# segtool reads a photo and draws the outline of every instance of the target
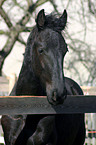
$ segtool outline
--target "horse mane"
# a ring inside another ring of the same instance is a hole
[[[38,30],[36,26],[34,26],[28,37],[25,51],[24,56],[24,65],[27,65],[25,64],[30,65],[31,60],[30,53],[32,49],[35,39],[36,38],[38,34]]]

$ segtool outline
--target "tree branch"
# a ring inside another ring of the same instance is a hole
[[[11,28],[13,26],[8,16],[2,7],[0,7],[0,14],[9,28]]]
[[[18,40],[19,42],[25,46],[26,46],[26,44],[22,37],[20,36],[19,35]]]
[[[91,13],[92,14],[96,16],[96,9],[94,5],[91,1],[92,0],[88,0],[88,4],[89,10]]]
[[[9,33],[8,31],[0,30],[0,35],[7,35],[8,37]]]
[[[11,23],[10,19],[2,7],[0,5],[0,14],[9,28],[10,30],[9,35],[7,36],[9,36],[7,41],[5,45],[1,51],[0,52],[0,75],[2,74],[1,71],[5,60],[7,56],[8,56],[12,49],[16,41],[18,41],[24,45],[25,45],[25,42],[24,41],[19,34],[24,31],[29,31],[29,28],[25,26],[28,22],[30,18],[30,14],[32,14],[37,7],[48,1],[49,0],[37,0],[36,3],[33,4],[32,2],[32,6],[31,4],[26,11],[26,13],[20,21],[16,23],[17,24],[13,27],[12,23]],[[0,31],[1,34],[8,34],[3,31]],[[3,3],[3,1],[5,0],[2,0],[2,5]]]
[[[0,0],[0,7],[1,7],[6,0]]]
[[[32,14],[37,7],[45,3],[46,2],[50,0],[37,0],[36,3],[32,3],[28,8],[26,11],[27,11],[25,15],[24,14],[23,18],[17,23],[21,25],[26,25],[27,21],[28,22],[30,18],[30,14]]]
[[[59,16],[60,14],[57,9],[57,5],[56,5],[54,0],[50,0],[50,2],[53,6],[55,11],[56,11]]]

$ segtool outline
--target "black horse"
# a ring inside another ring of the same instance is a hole
[[[65,9],[60,19],[53,15],[45,15],[44,10],[41,10],[38,14],[36,21],[36,25],[30,34],[28,39],[22,67],[18,80],[11,94],[12,95],[27,95],[46,96],[50,104],[55,105],[62,104],[64,101],[67,95],[76,94],[82,95],[83,93],[81,89],[77,83],[70,79],[64,76],[63,69],[63,60],[65,55],[68,50],[67,45],[61,33],[61,31],[65,28],[67,20],[67,13]],[[22,115],[6,116],[8,115],[3,116],[1,121],[4,133],[4,137],[5,139],[6,145],[83,145],[85,138],[85,133],[84,114],[65,114],[47,115],[41,114],[43,115]]]

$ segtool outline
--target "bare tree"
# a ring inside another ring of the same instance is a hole
[[[3,48],[0,48],[0,73],[1,75],[3,65],[6,58],[9,55],[17,41],[24,45],[25,47],[26,43],[21,35],[22,31],[26,33],[31,31],[29,30],[32,30],[32,26],[30,27],[26,24],[30,23],[32,17],[35,13],[38,7],[49,2],[55,12],[59,15],[60,15],[60,8],[63,10],[65,7],[67,10],[69,15],[68,16],[68,30],[66,27],[66,33],[63,33],[64,37],[66,37],[66,39],[68,43],[70,53],[70,57],[67,58],[65,62],[66,65],[64,67],[66,70],[66,72],[69,72],[71,77],[76,78],[76,76],[81,85],[90,83],[91,85],[95,84],[96,72],[96,61],[95,46],[96,44],[93,45],[91,42],[91,39],[87,40],[89,33],[92,33],[93,29],[89,28],[89,24],[93,27],[94,23],[96,20],[96,4],[95,0],[87,0],[89,1],[84,0],[76,1],[77,0],[72,0],[64,1],[60,0],[59,2],[54,0],[34,0],[26,0],[22,2],[23,1],[11,0],[1,0],[0,3],[0,14],[2,18],[2,19],[6,24],[8,28],[7,30],[2,30],[4,29],[0,28],[0,35],[4,35],[8,38]],[[20,15],[18,19],[14,17],[11,10],[15,8],[19,9],[15,13],[14,11],[14,15],[18,15],[18,11],[20,11]],[[74,26],[75,27],[71,27],[71,25],[77,23],[78,25],[78,29]],[[82,69],[79,69],[81,65]],[[62,5],[62,9],[60,6]]]
[[[72,77],[76,80],[76,76],[79,81],[81,85],[96,85],[96,55],[95,51],[96,43],[93,42],[94,37],[96,37],[96,33],[94,34],[93,35],[94,29],[93,29],[96,19],[96,4],[95,0],[90,0],[86,1],[86,0],[75,1],[69,0],[68,3],[67,7],[68,5],[67,10],[69,7],[70,11],[70,16],[69,14],[70,19],[69,21],[73,23],[75,22],[78,24],[78,28],[79,29],[75,30],[76,28],[70,32],[66,30],[66,36],[68,41],[69,39],[69,49],[70,53],[69,62],[67,59],[66,64],[67,64],[66,67],[67,72],[71,72],[70,75]],[[68,27],[70,30],[69,25],[71,26],[71,24],[68,24]]]
[[[0,3],[0,14],[3,19],[8,27],[8,31],[4,32],[6,31],[0,30],[0,34],[2,35],[6,35],[7,36],[7,40],[4,46],[0,52],[0,76],[2,73],[2,69],[4,62],[6,58],[10,53],[12,49],[16,42],[17,41],[18,41],[23,44],[25,45],[25,43],[21,36],[20,35],[21,32],[26,32],[24,31],[28,32],[30,29],[31,28],[27,28],[26,25],[30,20],[30,18],[33,12],[34,12],[36,8],[48,1],[49,0],[38,0],[34,3],[30,0],[26,0],[27,7],[25,8],[20,4],[22,3],[19,3],[15,0],[11,1],[11,5],[12,5],[11,9],[17,6],[20,10],[21,8],[24,14],[23,17],[22,15],[20,19],[17,23],[16,21],[14,26],[12,23],[11,17],[8,14],[3,7],[3,6],[6,2],[6,0],[1,0]],[[10,8],[10,4],[9,2],[9,6]]]

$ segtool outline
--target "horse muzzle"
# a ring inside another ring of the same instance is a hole
[[[67,95],[67,92],[65,87],[63,93],[58,93],[58,91],[56,89],[52,91],[51,92],[51,93],[47,95],[47,99],[50,104],[52,105],[56,105],[63,104],[65,99],[66,99]]]

